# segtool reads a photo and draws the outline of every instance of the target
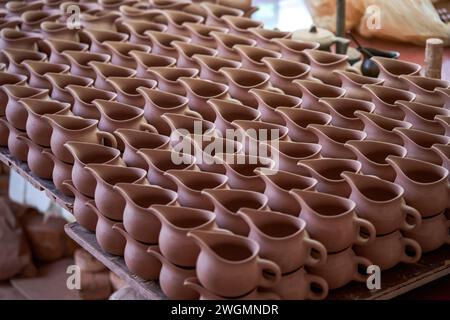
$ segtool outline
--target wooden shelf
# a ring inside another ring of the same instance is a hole
[[[401,264],[390,270],[382,272],[381,280],[382,288],[376,291],[369,291],[365,285],[360,283],[353,283],[341,289],[331,291],[328,299],[335,300],[385,300],[394,298],[433,281],[450,274],[450,246],[445,246],[440,249],[428,254],[424,254],[421,260],[415,264]],[[65,230],[68,235],[82,247],[95,257],[137,291],[143,298],[157,300],[166,299],[157,282],[151,281],[145,281],[136,276],[130,274],[124,262],[123,258],[106,253],[99,247],[94,234],[81,227],[77,222],[66,224]],[[38,178],[30,172],[27,164],[12,158],[7,148],[0,148],[0,160],[40,190],[45,191],[47,195],[71,213],[73,206],[73,199],[58,192],[51,181]]]

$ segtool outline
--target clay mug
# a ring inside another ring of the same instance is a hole
[[[101,214],[110,219],[117,221],[122,221],[126,202],[123,198],[118,196],[118,191],[113,187],[118,183],[124,183],[147,184],[146,171],[138,168],[131,168],[117,165],[92,163],[84,167],[96,180],[96,185],[94,194],[95,204]]]
[[[401,262],[406,263],[417,263],[421,257],[422,251],[420,245],[415,241],[411,239],[403,237],[399,230],[389,234],[376,237],[374,242],[364,247],[355,246],[354,250],[359,255],[368,258],[375,265],[379,266],[381,270],[388,270]]]
[[[408,85],[399,77],[402,75],[407,75],[411,76],[419,74],[422,68],[420,65],[413,63],[405,61],[394,59],[377,56],[371,58],[372,61],[379,67],[380,71],[378,78],[385,80],[384,84],[386,87],[390,87],[405,90],[409,89]]]
[[[141,184],[127,183],[119,183],[114,186],[114,189],[125,202],[125,208],[123,212],[123,221],[125,228],[132,238],[142,243],[150,244],[154,243],[158,243],[158,239],[161,228],[161,224],[154,211],[151,207],[153,205],[164,205],[171,206],[176,205],[177,194],[171,190],[167,190],[157,186]]]
[[[93,79],[85,77],[76,76],[69,74],[60,73],[56,73],[48,72],[44,76],[52,85],[51,98],[61,102],[65,102],[73,104],[73,99],[71,95],[67,89],[67,86],[72,85],[78,85],[87,87],[92,85],[95,81]]]
[[[383,235],[391,233],[397,230],[408,231],[416,230],[420,228],[422,221],[420,213],[415,209],[407,205],[403,197],[404,193],[404,189],[399,185],[381,179],[373,176],[368,176],[347,172],[341,174],[353,190],[349,198],[357,204],[356,211],[358,216],[371,222],[374,226],[378,235]]]
[[[158,89],[162,91],[166,91],[175,94],[185,96],[186,94],[186,89],[178,79],[185,77],[195,78],[198,74],[199,70],[192,68],[168,67],[152,67],[147,70],[157,80],[158,84]]]
[[[64,144],[65,148],[72,154],[74,160],[74,164],[71,175],[71,179],[74,186],[80,193],[89,198],[94,198],[94,196],[96,185],[96,179],[85,169],[86,165],[95,163],[102,164],[108,164],[112,165],[125,166],[125,164],[121,157],[120,151],[115,148],[105,146],[98,144],[84,142],[70,141]]]
[[[200,69],[197,60],[193,58],[196,55],[206,55],[213,56],[217,55],[217,51],[213,48],[205,47],[201,45],[194,44],[181,41],[173,41],[172,46],[178,51],[177,67],[184,68],[191,68]]]
[[[109,77],[124,77],[131,78],[136,75],[136,71],[133,69],[124,67],[117,65],[95,61],[90,61],[88,64],[96,74],[94,85],[95,88],[114,92],[114,87],[110,83],[106,82]]]
[[[192,57],[197,63],[200,69],[199,78],[212,81],[218,83],[227,84],[227,81],[225,77],[219,70],[224,67],[237,68],[241,68],[241,63],[237,61],[231,60],[216,56],[202,55],[197,54]]]
[[[312,238],[322,243],[327,249],[328,253],[333,253],[341,251],[355,244],[363,246],[371,243],[375,239],[376,233],[375,227],[368,221],[364,219],[358,218],[355,211],[356,205],[353,201],[344,198],[322,193],[298,190],[290,190],[290,192],[300,204],[302,208],[299,217],[307,222],[306,229]]]
[[[85,204],[97,215],[98,219],[95,232],[96,239],[100,247],[106,252],[113,255],[123,256],[126,244],[125,240],[119,232],[112,227],[119,221],[112,220],[102,215],[99,211],[95,206],[94,200],[90,200]]]
[[[241,16],[244,14],[242,10],[237,9],[227,5],[223,5],[207,2],[203,2],[205,3],[201,3],[202,8],[204,8],[206,12],[206,17],[205,24],[209,26],[227,27],[227,26],[223,18],[225,16]]]
[[[94,104],[93,101],[98,99],[112,101],[116,99],[117,95],[116,93],[99,89],[92,87],[87,87],[76,85],[67,85],[67,90],[73,98],[72,111],[73,114],[80,117],[90,119],[100,119],[100,113]]]
[[[6,71],[9,73],[19,75],[23,75],[29,77],[29,73],[27,69],[23,66],[22,62],[28,60],[42,61],[46,60],[46,56],[44,53],[36,51],[21,49],[5,48],[2,52],[5,58],[4,62],[8,65]]]
[[[157,280],[161,269],[161,262],[157,259],[147,253],[148,245],[140,242],[134,239],[128,233],[125,229],[122,223],[115,223],[112,228],[120,233],[126,242],[123,255],[124,257],[125,264],[130,272],[144,280]]]
[[[122,103],[130,105],[135,107],[144,108],[145,100],[137,90],[137,88],[148,88],[152,89],[156,87],[156,81],[150,79],[138,78],[114,77],[110,77],[105,80],[110,83],[115,90],[116,94],[117,94],[116,101]]]
[[[342,70],[333,70],[333,73],[340,79],[341,83],[341,87],[345,89],[346,91],[345,97],[353,99],[365,100],[366,101],[371,101],[371,96],[369,92],[362,87],[367,84],[383,85],[384,81],[383,79],[374,78],[365,76],[360,74],[348,71]]]
[[[27,81],[27,77],[23,75],[13,74],[7,72],[1,71],[0,72],[0,85],[2,86],[8,84],[24,85]],[[4,116],[5,114],[5,109],[9,99],[5,92],[2,90],[0,90],[0,116]]]
[[[290,60],[296,62],[304,63],[308,63],[309,61],[304,53],[304,49],[318,49],[320,46],[320,44],[316,42],[310,42],[298,40],[290,39],[278,38],[271,41],[278,45],[279,51],[284,59]]]
[[[214,31],[209,34],[215,39],[217,47],[218,52],[218,56],[222,57],[223,59],[227,59],[233,61],[240,61],[240,56],[234,46],[240,44],[254,46],[256,45],[256,41],[250,38],[222,32],[216,32]]]
[[[28,71],[29,75],[28,84],[32,87],[36,88],[52,90],[52,86],[50,82],[46,79],[44,75],[49,72],[56,73],[68,73],[70,66],[63,64],[56,64],[48,62],[42,61],[25,60],[21,63]]]
[[[68,115],[50,115],[48,114],[43,116],[52,128],[52,134],[50,140],[50,144],[53,154],[61,160],[67,163],[73,163],[73,158],[69,151],[64,147],[64,143],[71,141],[77,141],[94,143],[99,144],[106,142],[114,148],[117,146],[116,140],[112,134],[98,130],[97,125],[98,121],[90,119],[90,120]]]
[[[450,145],[444,145],[436,144],[432,146],[432,148],[436,154],[441,157],[443,163],[442,164],[443,167],[450,171]]]
[[[64,194],[68,196],[72,196],[71,190],[64,185],[64,181],[71,179],[71,174],[73,165],[64,162],[60,160],[54,155],[50,151],[44,150],[41,153],[53,162],[52,180],[57,190]]]
[[[328,284],[329,290],[340,288],[353,281],[364,283],[367,281],[367,274],[359,271],[360,268],[365,271],[370,266],[374,264],[371,261],[364,257],[356,256],[355,252],[350,247],[340,252],[328,255],[325,265],[317,267],[307,268],[307,271],[324,279]]]
[[[326,248],[320,243],[309,238],[306,231],[306,222],[296,217],[272,211],[263,211],[252,209],[244,208],[239,210],[238,215],[249,225],[250,231],[248,238],[252,239],[258,243],[260,247],[260,251],[259,255],[263,258],[273,261],[280,267],[282,274],[290,273],[305,265],[312,266],[317,266],[325,264],[327,253]]]
[[[247,236],[249,233],[250,229],[246,223],[237,213],[241,208],[248,208],[258,210],[267,210],[268,197],[263,194],[256,192],[246,190],[234,189],[229,190],[211,189],[206,189],[201,192],[210,199],[208,200],[214,205],[215,221],[219,227],[229,230],[238,235]]]
[[[200,253],[197,260],[196,269],[197,276],[201,284],[208,290],[220,296],[227,297],[238,297],[250,292],[259,286],[266,287],[271,287],[277,284],[281,278],[281,273],[280,269],[274,262],[260,258],[259,255],[260,250],[258,243],[253,240],[244,237],[226,233],[214,231],[204,231],[197,230],[188,232],[188,236],[193,238],[196,243],[200,248]],[[275,274],[270,278],[265,275],[265,271]]]
[[[150,67],[171,67],[175,65],[177,60],[175,58],[167,56],[159,55],[152,53],[148,53],[140,51],[130,51],[130,55],[135,59],[137,65],[136,70],[136,76],[141,78],[145,78],[155,80],[152,74],[147,71]]]
[[[52,179],[53,167],[53,163],[51,159],[46,155],[41,152],[45,149],[35,143],[31,139],[24,135],[18,135],[16,139],[27,144],[28,148],[27,161],[26,161],[31,172],[38,177],[44,179]],[[49,149],[46,150],[49,151]]]
[[[6,136],[6,131],[8,131],[7,136],[2,137],[3,144],[7,138],[7,144],[8,149],[12,156],[21,161],[26,162],[27,160],[28,147],[26,143],[17,139],[20,136],[25,135],[25,133],[13,127],[6,119],[5,117],[0,118],[0,122],[6,128],[2,130]]]
[[[263,61],[262,59],[267,57],[272,58],[281,58],[281,54],[278,52],[266,49],[260,47],[256,47],[247,45],[235,45],[233,48],[236,50],[240,57],[240,61],[242,65],[242,68],[261,72],[265,73],[269,73],[269,69],[267,65]]]
[[[298,87],[297,94],[299,96],[299,90],[303,101],[302,104],[302,108],[309,110],[317,111],[326,113],[329,111],[319,103],[319,100],[325,98],[341,98],[345,96],[346,90],[338,87],[309,80],[294,80],[293,83]]]
[[[96,74],[93,68],[89,63],[93,61],[104,63],[108,63],[112,57],[108,54],[91,52],[67,50],[62,53],[70,65],[72,74],[93,79],[96,79]]]
[[[436,216],[427,218],[422,220],[422,225],[418,228],[412,231],[405,232],[405,236],[414,240],[418,243],[422,249],[423,253],[430,252],[436,250],[445,244],[450,244],[450,235],[449,231],[450,227],[450,220],[446,217],[445,212]]]
[[[158,240],[159,248],[163,256],[172,263],[180,267],[191,268],[195,267],[198,256],[200,252],[200,248],[196,244],[193,239],[186,235],[193,230],[213,230],[218,228],[214,222],[215,216],[213,212],[201,209],[161,205],[152,205],[151,208],[161,224],[161,229]],[[178,245],[183,242],[182,246]]]
[[[434,89],[441,88],[446,89],[450,88],[450,82],[445,80],[431,78],[427,77],[423,77],[418,75],[414,76],[402,75],[399,78],[407,85],[410,91],[416,94],[416,101],[420,103],[438,107],[442,107],[445,101],[441,95]]]

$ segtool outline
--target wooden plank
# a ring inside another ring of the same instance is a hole
[[[108,268],[115,273],[134,289],[145,299],[156,300],[166,299],[165,295],[162,292],[157,282],[153,281],[145,281],[138,277],[129,273],[123,258],[118,256],[112,255],[105,252],[101,249],[96,240],[94,233],[88,231],[75,222],[66,225],[65,228],[67,234],[82,247],[91,254]]]

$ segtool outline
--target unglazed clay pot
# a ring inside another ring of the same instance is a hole
[[[420,228],[422,220],[419,212],[415,209],[407,205],[403,197],[404,193],[404,189],[398,185],[372,176],[368,176],[347,172],[343,172],[342,176],[350,186],[352,190],[350,197],[357,205],[356,210],[358,216],[371,222],[375,227],[378,235],[385,235],[401,229],[403,231],[411,231]]]
[[[55,73],[67,73],[70,68],[68,65],[62,64],[57,64],[46,62],[40,61],[26,60],[21,64],[28,70],[29,76],[28,83],[31,87],[43,89],[47,89],[51,92],[52,86],[49,82],[44,76],[45,74],[50,72]]]
[[[395,172],[391,166],[387,163],[386,158],[391,155],[402,157],[406,157],[407,151],[405,148],[399,145],[385,142],[368,140],[362,141],[350,141],[345,144],[346,147],[353,151],[357,159],[361,165],[361,173],[368,175],[373,175],[385,180],[393,182],[396,176]]]
[[[60,39],[66,41],[70,41],[79,42],[80,40],[78,35],[79,31],[77,28],[71,29],[65,23],[50,21],[45,21],[40,24],[40,31],[42,35],[43,35],[45,39]],[[50,20],[52,19],[47,19]]]
[[[43,42],[48,48],[49,52],[47,55],[49,55],[49,62],[53,63],[57,63],[70,65],[70,61],[64,54],[65,51],[79,52],[83,52],[88,50],[89,46],[88,44],[72,41],[60,39],[51,38],[49,39],[44,39]],[[74,73],[74,68],[71,66],[71,72]]]
[[[220,83],[226,84],[227,82],[226,78],[220,71],[221,67],[239,68],[241,67],[241,63],[237,61],[226,59],[219,57],[207,55],[201,55],[197,54],[192,57],[197,63],[200,70],[199,75],[200,79],[204,79]]]
[[[354,249],[357,254],[367,258],[375,265],[379,266],[381,270],[388,270],[401,262],[406,263],[415,263],[420,260],[422,252],[420,245],[415,241],[411,239],[403,237],[399,231],[394,232],[386,235],[376,237],[374,242],[364,247],[356,246]]]
[[[64,146],[64,143],[71,141],[77,141],[94,143],[99,144],[106,142],[113,147],[117,147],[116,140],[112,134],[105,132],[99,131],[97,127],[98,120],[89,120],[74,116],[68,115],[52,115],[48,114],[42,117],[45,118],[52,128],[52,134],[50,140],[50,144],[53,154],[61,160],[67,163],[73,163],[73,157]]]
[[[72,183],[80,193],[90,198],[94,198],[94,196],[96,185],[96,180],[85,168],[86,165],[91,164],[108,164],[112,165],[125,166],[124,162],[120,156],[120,151],[114,148],[92,143],[70,141],[65,143],[65,148],[72,154],[74,161],[74,166],[72,170],[71,177]]]
[[[87,64],[92,67],[92,68],[96,74],[94,85],[96,88],[108,91],[114,91],[114,87],[109,83],[107,82],[107,78],[112,77],[125,77],[130,78],[136,75],[136,70],[119,66],[101,62],[91,61]]]
[[[122,221],[125,204],[125,200],[118,196],[118,191],[113,187],[118,183],[124,183],[147,184],[146,171],[138,168],[130,168],[118,165],[91,163],[84,167],[95,179],[97,183],[94,194],[95,202],[96,206],[101,213],[105,216],[116,221]]]
[[[158,83],[158,87],[161,91],[165,91],[171,93],[181,95],[186,95],[186,91],[184,87],[178,79],[185,77],[195,78],[198,74],[198,70],[193,68],[166,67],[150,67],[147,71],[155,77]]]
[[[208,105],[213,109],[216,115],[214,124],[215,124],[217,130],[224,136],[226,136],[226,130],[230,129],[235,131],[235,126],[231,123],[235,120],[240,120],[259,121],[261,114],[258,110],[247,106],[242,105],[234,100],[228,100],[212,99],[207,101]]]
[[[267,293],[271,292],[280,296],[281,299],[288,300],[324,300],[328,294],[328,290],[329,290],[327,282],[322,278],[318,276],[309,274],[306,272],[304,268],[300,268],[288,274],[283,274],[279,283],[272,288]]]
[[[4,118],[0,118],[0,122],[6,127],[8,132],[7,141],[7,145],[8,149],[12,156],[21,161],[27,162],[28,147],[26,143],[17,139],[18,136],[25,135],[25,133],[15,128]],[[6,140],[4,136],[2,140]]]
[[[37,47],[37,42],[41,40],[41,36],[35,33],[31,33],[10,28],[5,28],[0,31],[0,48],[3,50],[9,48],[23,49],[27,50],[36,51]]]
[[[332,120],[332,117],[326,113],[303,109],[304,108],[296,108],[278,107],[275,112],[279,112],[284,119],[286,127],[288,128],[288,134],[290,138],[294,141],[298,142],[313,143],[317,143],[318,139],[316,135],[307,128],[311,124],[329,125]]]
[[[279,107],[294,108],[300,108],[302,101],[300,98],[267,90],[256,89],[252,89],[248,92],[251,94],[257,99],[258,103],[258,109],[261,114],[261,119],[262,121],[280,125],[284,125],[285,122],[281,115],[275,110]]]
[[[189,100],[191,109],[196,112],[200,114],[202,118],[208,121],[214,121],[216,116],[215,112],[209,106],[207,102],[210,99],[225,99],[230,96],[228,96],[228,88],[225,84],[217,83],[211,81],[187,77],[183,77],[178,80],[184,87],[186,92],[186,96]]]
[[[248,30],[250,31],[254,40],[256,40],[259,47],[270,50],[279,52],[279,48],[277,44],[272,41],[278,39],[287,39],[291,38],[292,34],[291,32],[286,32],[278,30],[267,29],[261,28],[249,28]]]
[[[443,107],[449,110],[450,110],[450,89],[436,88],[435,91],[440,95],[444,102],[444,103]]]
[[[172,44],[173,41],[180,41],[189,42],[191,39],[181,35],[165,33],[151,30],[148,30],[143,33],[150,38],[152,45],[152,52],[159,55],[171,57],[177,59],[179,54]]]
[[[152,89],[156,87],[157,84],[156,81],[150,79],[138,78],[114,77],[109,77],[106,81],[110,83],[115,90],[117,94],[116,101],[133,106],[143,108],[145,103],[145,100],[137,90],[137,88],[148,88]]]
[[[255,240],[260,246],[260,251],[259,255],[263,258],[273,261],[280,267],[282,274],[290,273],[305,265],[312,266],[323,265],[326,260],[327,252],[325,247],[315,240],[311,240],[307,234],[305,221],[292,216],[270,211],[265,211],[243,208],[238,213],[240,217],[246,221],[250,228],[250,232],[248,238]],[[316,254],[312,255],[314,249]]]
[[[98,99],[111,101],[116,99],[117,95],[113,92],[103,90],[92,87],[87,87],[76,85],[70,85],[66,88],[73,98],[73,102],[72,109],[73,114],[77,116],[89,119],[100,119],[100,113],[94,104],[93,101]]]
[[[277,146],[271,145],[267,145],[270,151],[270,158],[275,161],[276,165],[279,170],[283,170],[289,172],[304,175],[309,175],[307,171],[298,166],[298,162],[304,160],[313,159],[317,159],[321,157],[320,153],[322,146],[318,144],[287,141],[280,141]]]
[[[8,12],[10,14],[15,16],[19,16],[25,12],[28,11],[41,9],[44,5],[44,3],[40,1],[27,2],[17,1],[10,1],[4,5],[4,7]]]
[[[182,268],[171,263],[161,254],[158,248],[154,247],[150,247],[147,253],[158,259],[162,263],[161,271],[159,275],[159,284],[163,292],[169,299],[184,300],[191,300],[198,299],[200,293],[184,285],[185,280],[196,276],[196,268]]]
[[[227,298],[221,297],[210,292],[204,288],[196,277],[192,278],[185,279],[184,285],[198,292],[200,296],[199,300],[278,300],[281,298],[274,293],[270,292],[260,292],[258,288],[249,293],[241,297],[234,299]]]
[[[178,54],[177,63],[177,67],[184,68],[192,68],[199,69],[199,66],[197,62],[194,58],[194,55],[206,55],[213,56],[217,55],[217,51],[214,49],[195,44],[185,42],[181,41],[173,41],[172,46],[177,50]]]
[[[50,139],[52,132],[52,128],[43,117],[44,115],[49,114],[70,115],[70,104],[51,100],[46,100],[31,98],[22,98],[18,101],[25,108],[28,113],[26,121],[25,129],[29,138],[35,143],[43,147],[50,147]]]
[[[147,170],[148,166],[144,160],[137,153],[138,150],[143,148],[148,149],[168,149],[170,140],[168,137],[154,133],[145,131],[130,129],[117,129],[114,133],[124,144],[123,158],[127,166],[141,168]]]
[[[218,228],[214,222],[215,216],[213,212],[205,210],[193,208],[187,208],[175,206],[155,205],[150,206],[154,211],[154,215],[161,221],[161,230],[158,242],[160,250],[164,257],[174,264],[181,267],[188,268],[195,268],[200,249],[191,237],[186,236],[191,230],[213,230]],[[183,246],[178,245],[183,242]]]
[[[293,82],[300,90],[302,94],[303,103],[302,104],[302,108],[305,109],[327,113],[327,110],[324,106],[320,105],[319,100],[325,98],[341,98],[346,94],[346,90],[341,88],[308,80],[294,80]]]
[[[417,96],[413,93],[406,91],[389,87],[377,85],[364,85],[363,88],[367,90],[371,94],[372,98],[372,102],[376,105],[375,113],[394,119],[403,120],[405,116],[404,112],[395,104],[398,101],[414,101]]]
[[[446,217],[445,213],[432,217],[427,218],[422,220],[422,225],[418,228],[412,231],[405,232],[405,236],[414,240],[418,243],[422,249],[424,253],[436,250],[445,244],[450,244],[450,220]]]
[[[323,159],[302,160],[298,163],[299,167],[304,168],[310,176],[317,180],[319,182],[315,185],[315,189],[320,192],[331,194],[347,198],[351,192],[351,188],[341,176],[341,172],[348,172],[359,173],[362,167],[361,163],[355,160],[343,159],[321,158]]]
[[[211,32],[215,31],[218,32],[227,32],[227,29],[225,28],[214,26],[210,26],[202,24],[195,23],[189,22],[184,23],[185,28],[189,31],[189,36],[191,39],[191,43],[215,49],[218,48],[215,39],[211,36]]]
[[[204,231],[196,230],[188,232],[188,236],[193,238],[201,250],[197,260],[196,271],[200,283],[207,289],[215,294],[225,297],[238,297],[253,291],[257,286],[268,287],[272,287],[278,283],[281,277],[281,273],[280,269],[274,262],[260,258],[259,255],[260,249],[258,243],[253,240],[244,237],[226,233],[214,231]],[[275,276],[270,278],[265,275],[264,271],[274,274]]]
[[[376,56],[370,59],[379,67],[380,71],[378,78],[385,80],[384,84],[386,87],[390,87],[405,90],[409,90],[408,85],[399,77],[402,75],[418,75],[422,69],[420,65],[414,63],[393,59]]]
[[[219,70],[227,79],[231,97],[240,100],[244,104],[254,108],[258,107],[258,102],[255,97],[249,94],[250,89],[268,89],[272,88],[272,87],[269,81],[271,77],[266,73],[244,69],[240,69],[228,68],[225,67]]]
[[[230,34],[233,34],[249,38],[253,38],[250,29],[255,28],[263,28],[263,22],[252,19],[246,17],[226,15],[222,17],[229,30]]]
[[[59,11],[53,10],[26,10],[21,16],[22,23],[21,28],[22,31],[35,31],[43,28],[40,26],[42,22],[49,21],[54,21],[58,19],[61,15]]]
[[[209,198],[210,202],[214,205],[214,212],[216,217],[215,221],[219,227],[229,230],[236,234],[246,236],[249,234],[250,229],[246,223],[237,213],[240,209],[245,208],[260,210],[266,210],[267,208],[268,198],[264,195],[260,193],[244,190],[228,190],[206,189],[201,192]]]
[[[450,116],[436,115],[435,118],[441,125],[445,130],[445,134],[448,136],[450,133]]]
[[[308,268],[307,271],[324,279],[328,283],[329,289],[335,289],[340,288],[353,281],[364,283],[367,281],[367,275],[365,271],[368,267],[372,265],[371,261],[364,257],[356,256],[352,248],[347,248],[346,250],[333,254],[328,254],[327,261],[323,266],[311,268]],[[360,267],[365,272],[359,272]]]
[[[321,156],[325,157],[334,158],[355,159],[354,154],[349,150],[345,147],[345,143],[352,140],[362,141],[366,138],[367,134],[363,131],[323,125],[311,124],[306,128],[317,136],[319,142],[322,146]]]
[[[73,214],[77,222],[84,228],[92,232],[95,232],[98,219],[97,214],[93,211],[91,207],[86,204],[92,199],[80,193],[74,186],[71,180],[67,180],[63,182],[64,186],[72,192],[75,197],[73,204]]]
[[[172,57],[143,52],[141,51],[130,51],[130,55],[135,59],[137,65],[136,70],[136,75],[137,77],[153,79],[153,75],[146,70],[152,67],[171,67],[175,65],[177,60]]]
[[[397,120],[379,115],[374,113],[369,113],[361,111],[356,111],[355,114],[364,124],[364,131],[367,135],[366,140],[371,140],[397,144],[398,145],[402,145],[403,143],[402,139],[392,130],[395,128],[411,128],[412,124],[408,122]]]
[[[128,183],[118,183],[114,188],[120,195],[126,203],[123,215],[123,222],[128,233],[137,241],[149,244],[158,243],[158,239],[161,228],[161,224],[154,211],[151,207],[153,205],[167,205],[169,206],[176,205],[177,194],[173,191],[164,189],[157,186],[152,186],[140,184]]]
[[[222,17],[226,16],[243,16],[243,11],[233,8],[226,6],[205,2],[200,4],[205,10],[207,14],[207,18],[206,19],[205,24],[209,26],[215,26],[227,28],[227,25]]]
[[[338,127],[356,130],[364,130],[364,124],[361,120],[355,113],[357,111],[361,111],[371,113],[375,110],[375,105],[372,103],[367,101],[348,98],[323,98],[318,102],[328,110],[328,112],[332,117],[331,125]]]
[[[39,61],[43,61],[46,59],[46,55],[44,53],[30,50],[22,49],[5,48],[3,51],[5,58],[5,64],[7,61],[8,65],[7,71],[13,74],[29,76],[29,72],[22,64],[22,62],[28,60]]]
[[[92,200],[85,204],[97,215],[98,219],[95,233],[97,241],[101,248],[105,251],[110,254],[116,255],[123,256],[126,244],[126,241],[116,229],[113,229],[113,226],[119,221],[115,221],[103,216],[95,206],[95,202]]]
[[[126,19],[123,21],[121,21],[121,26],[129,35],[128,41],[133,44],[138,44],[147,45],[149,42],[149,38],[145,35],[145,31],[150,30],[158,31],[163,32],[167,31],[167,27],[166,25],[154,22],[139,20],[132,20]]]
[[[442,88],[446,89],[450,88],[450,82],[445,80],[429,78],[420,76],[413,76],[401,75],[399,78],[408,85],[408,90],[417,95],[415,101],[426,104],[438,107],[442,107],[445,101],[441,95],[434,89],[438,88]]]
[[[330,71],[335,70],[353,71],[348,61],[349,57],[346,55],[337,54],[325,51],[317,50],[305,49],[304,53],[309,60],[311,67],[311,72],[314,77],[329,85],[338,86],[342,85],[340,78]]]
[[[436,144],[431,147],[435,152],[437,155],[441,157],[443,163],[442,164],[443,167],[450,171],[450,145],[444,145]]]
[[[68,196],[72,196],[72,192],[62,183],[65,181],[71,179],[71,174],[73,166],[72,164],[68,164],[60,160],[54,155],[50,151],[43,150],[42,152],[49,160],[50,158],[53,163],[52,180],[57,190],[64,194]]]
[[[260,60],[265,63],[269,70],[268,71],[271,77],[271,83],[276,87],[280,89],[285,93],[291,95],[298,95],[298,89],[296,85],[291,82],[294,80],[302,80],[321,81],[316,79],[310,74],[311,68],[309,65],[299,62],[283,59],[277,58],[265,57]]]
[[[344,198],[322,193],[298,190],[291,190],[290,192],[300,204],[302,209],[299,217],[307,222],[306,228],[310,236],[324,245],[329,253],[333,253],[341,251],[355,244],[363,246],[370,243],[375,239],[376,233],[375,227],[371,223],[364,219],[358,218],[355,211],[356,204],[352,201]]]
[[[216,40],[216,43],[218,52],[218,56],[222,57],[222,58],[236,61],[240,61],[240,55],[234,47],[236,45],[246,45],[255,46],[257,42],[250,38],[221,32],[211,32],[211,36]]]
[[[35,143],[24,135],[18,135],[16,139],[26,143],[28,147],[27,160],[28,166],[33,174],[40,178],[45,179],[52,179],[53,167],[53,163],[51,159],[47,155],[42,153],[44,149],[40,146]]]
[[[120,18],[119,12],[115,11],[101,11],[95,14],[83,13],[80,16],[81,24],[86,28],[91,29],[95,29],[103,31],[112,31],[116,32],[117,30],[116,24],[116,20]]]
[[[443,128],[436,116],[450,116],[450,111],[441,107],[435,107],[421,103],[417,102],[398,101],[396,104],[402,109],[405,114],[404,121],[411,123],[413,125],[413,129],[419,130],[430,133],[442,135],[445,134],[445,128]]]
[[[102,43],[106,46],[111,57],[111,64],[133,69],[135,69],[137,66],[135,59],[130,55],[130,51],[137,51],[150,52],[151,49],[150,46],[139,44],[133,44],[128,42],[114,41],[106,41]]]
[[[269,72],[269,67],[261,60],[266,57],[275,58],[281,58],[281,54],[275,51],[247,45],[235,45],[233,48],[236,50],[240,57],[240,60],[243,68],[256,71],[267,73]]]
[[[395,171],[397,176],[394,182],[400,185],[405,189],[405,193],[404,197],[408,205],[413,207],[419,211],[423,218],[434,216],[446,210],[449,206],[449,194],[450,186],[448,180],[449,172],[445,168],[419,160],[407,158],[402,158],[393,156],[389,156],[386,161],[392,166]]]
[[[147,254],[148,245],[135,240],[127,232],[124,228],[123,223],[116,223],[113,225],[113,229],[118,231],[122,235],[126,242],[123,255],[124,257],[125,263],[129,271],[144,280],[157,280],[161,269],[161,263],[158,259],[151,255]]]
[[[94,79],[96,78],[96,74],[93,68],[90,64],[91,61],[95,61],[104,63],[108,63],[111,58],[109,54],[90,52],[81,51],[77,50],[78,51],[67,50],[62,53],[62,56],[66,59],[68,63],[71,67],[71,74],[89,78]]]
[[[178,95],[154,89],[142,88],[138,88],[137,91],[142,95],[145,100],[144,111],[144,118],[157,129],[159,133],[169,136],[172,130],[171,129],[167,122],[162,119],[161,116],[166,113],[192,115],[190,116],[201,118],[201,116],[189,109],[188,104],[189,100],[185,97]]]
[[[343,70],[333,70],[333,73],[340,79],[342,88],[344,88],[346,91],[345,97],[353,99],[357,99],[362,100],[371,101],[371,96],[369,92],[363,88],[364,85],[369,84],[379,85],[383,85],[384,80],[365,76],[352,72]]]
[[[51,73],[47,73],[43,76],[52,84],[51,98],[61,102],[65,102],[73,104],[73,99],[67,88],[70,85],[76,85],[83,86],[87,87],[92,85],[94,81],[92,79],[84,77],[74,76],[69,74]]]
[[[278,51],[281,52],[283,58],[286,59],[297,62],[308,63],[309,61],[304,52],[304,50],[309,49],[318,49],[321,44],[314,42],[308,42],[297,40],[281,38],[278,38],[271,41],[277,45],[279,49]]]
[[[268,204],[272,210],[294,216],[298,216],[302,208],[289,192],[291,189],[308,190],[314,190],[315,184],[316,186],[318,180],[279,170],[267,170],[262,171],[258,169],[255,169],[256,173],[261,177],[265,184],[265,189],[264,193],[267,197],[269,199]],[[282,272],[285,273],[293,270]]]
[[[21,85],[11,85],[3,85],[1,89],[8,96],[8,101],[5,108],[5,112],[6,118],[11,125],[20,130],[25,130],[28,113],[22,104],[18,101],[23,98],[30,98],[39,99],[43,100],[48,98],[49,91],[46,89],[39,89]]]
[[[232,189],[241,189],[264,193],[264,184],[262,180],[254,171],[257,168],[270,169],[274,168],[275,164],[273,160],[264,157],[241,154],[229,155],[231,154],[216,154],[215,158],[217,159],[218,163],[222,163],[226,169],[226,175],[229,177],[228,184]]]
[[[23,75],[13,74],[7,72],[1,71],[0,72],[0,86],[3,87],[3,86],[8,84],[17,85],[23,85],[27,82],[27,77]],[[0,90],[0,115],[3,116],[5,115],[5,109],[9,99],[7,94],[2,90]]]
[[[108,51],[106,47],[102,42],[109,41],[125,41],[128,37],[128,35],[124,33],[119,33],[112,30],[103,30],[99,29],[95,28],[83,28],[82,33],[89,39],[90,45],[90,51],[94,53],[99,53],[108,54]]]
[[[177,34],[188,37],[190,34],[189,30],[184,26],[184,23],[202,23],[204,19],[201,16],[195,15],[182,11],[166,9],[161,11],[161,13],[167,20],[167,32],[171,34]]]
[[[197,170],[195,163],[196,161],[193,156],[185,154],[180,154],[172,150],[150,149],[141,149],[136,153],[139,155],[145,160],[148,166],[148,181],[153,185],[158,185],[166,189],[177,190],[176,184],[167,176],[163,174],[166,171],[172,169]]]

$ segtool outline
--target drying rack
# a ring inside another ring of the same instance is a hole
[[[385,300],[394,298],[419,287],[450,274],[450,246],[444,246],[438,250],[425,254],[419,262],[414,264],[402,264],[382,273],[381,280],[381,289],[370,291],[365,284],[357,283],[352,283],[343,288],[331,291],[328,298],[332,300]],[[103,251],[96,241],[95,234],[86,230],[74,221],[65,226],[66,233],[71,238],[139,293],[143,298],[154,300],[166,299],[157,281],[145,281],[129,272],[122,257],[114,256]],[[27,164],[18,160],[11,156],[7,148],[0,148],[0,161],[16,172],[35,187],[40,190],[69,212],[73,210],[73,198],[64,195],[57,190],[51,181],[36,177],[30,170]]]

